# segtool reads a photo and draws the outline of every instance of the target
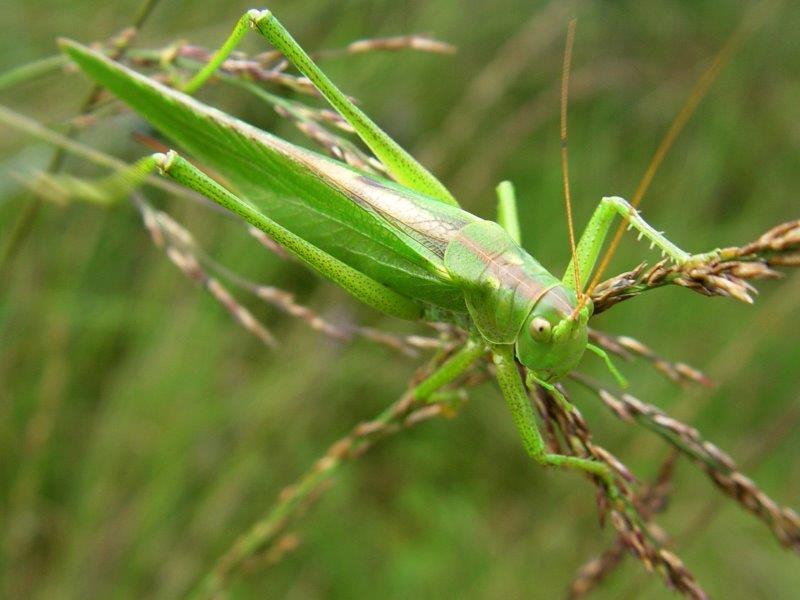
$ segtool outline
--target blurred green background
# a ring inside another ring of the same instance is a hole
[[[205,293],[188,282],[151,243],[135,211],[127,204],[111,209],[46,204],[0,287],[0,516],[4,596],[10,598],[170,598],[184,594],[218,557],[330,443],[398,397],[417,363],[363,341],[339,345],[257,302],[249,306],[276,331],[281,347],[268,352]],[[661,136],[705,66],[739,21],[748,3],[705,1],[596,2],[276,0],[269,5],[308,49],[337,47],[362,37],[428,32],[459,47],[458,55],[380,54],[331,60],[325,70],[379,122],[444,180],[469,210],[491,217],[496,183],[507,177],[517,185],[526,247],[557,273],[568,258],[560,183],[557,98],[566,22],[579,16],[570,119],[571,170],[577,224],[583,225],[602,194],[631,195]],[[574,475],[539,470],[527,461],[500,396],[485,384],[455,420],[436,420],[390,439],[350,466],[297,527],[302,545],[278,565],[237,577],[231,597],[560,597],[578,566],[613,540],[613,530],[598,528],[592,487]],[[642,363],[623,364],[635,395],[689,421],[744,464],[745,470],[779,503],[800,507],[798,302],[800,274],[763,284],[755,307],[669,288],[624,304],[597,320],[604,330],[636,336],[664,355],[705,369],[718,384],[714,389],[678,389]],[[749,241],[774,224],[797,217],[800,164],[800,5],[785,1],[729,64],[663,166],[644,205],[645,216],[681,245],[696,251]],[[792,598],[800,587],[797,557],[781,549],[766,527],[720,495],[692,465],[681,461],[671,505],[659,521],[676,536],[679,552],[712,596],[724,598]],[[233,224],[195,206],[153,195],[154,200],[182,221],[216,258],[254,279],[287,288],[334,320],[354,320],[399,332],[416,329],[373,314],[301,268],[276,260]],[[0,8],[0,70],[52,54],[61,34],[87,42],[104,39],[131,22],[139,0],[8,0]],[[210,46],[220,43],[249,2],[162,0],[137,40],[137,47],[160,47],[179,38]],[[653,475],[667,448],[650,434],[617,421],[590,396],[575,390],[575,399],[597,439],[646,480]],[[45,167],[52,150],[0,126],[0,235],[4,239],[30,198],[11,175]],[[59,74],[2,93],[0,101],[54,126],[75,113],[89,88],[84,78]],[[601,598],[672,597],[630,558],[595,596]],[[211,90],[204,97],[290,139],[299,140],[292,128],[242,95]],[[134,122],[129,116],[82,135],[81,139],[129,160],[144,153],[128,137]],[[626,241],[612,268],[617,272],[648,256],[645,245]],[[88,174],[92,169],[70,158],[66,170]],[[254,35],[245,48],[263,47]]]

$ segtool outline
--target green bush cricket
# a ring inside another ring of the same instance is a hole
[[[418,400],[426,400],[464,373],[473,363],[490,352],[501,392],[507,401],[528,454],[539,464],[577,469],[601,479],[612,497],[619,497],[610,467],[595,460],[549,453],[538,428],[517,361],[525,368],[527,383],[543,385],[565,402],[554,385],[577,365],[587,348],[599,355],[619,378],[604,351],[588,343],[588,324],[593,308],[586,287],[616,214],[678,264],[709,256],[685,253],[645,222],[631,205],[619,197],[603,198],[577,242],[572,245],[573,257],[561,278],[554,276],[521,247],[513,188],[507,182],[498,186],[499,222],[486,221],[464,210],[441,183],[361,111],[326,77],[269,10],[247,12],[214,58],[177,92],[73,41],[61,41],[62,48],[81,69],[220,176],[224,186],[173,151],[144,158],[126,176],[135,184],[156,169],[183,185],[210,198],[266,233],[298,258],[366,304],[386,314],[405,319],[454,322],[470,331],[470,340],[412,392]],[[386,180],[284,141],[190,97],[216,72],[251,27],[261,34],[307,77],[369,147],[398,183]]]

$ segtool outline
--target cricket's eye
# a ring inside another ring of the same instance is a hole
[[[551,324],[545,317],[535,317],[530,324],[530,334],[537,342],[548,342],[551,336]]]

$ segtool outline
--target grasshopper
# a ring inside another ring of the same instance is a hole
[[[132,172],[139,181],[156,170],[223,206],[258,228],[314,270],[374,309],[402,319],[456,323],[470,333],[467,343],[412,391],[417,400],[429,400],[485,355],[491,354],[499,387],[511,411],[527,453],[538,464],[578,470],[601,479],[612,497],[619,497],[610,467],[595,460],[550,453],[537,426],[525,385],[542,385],[566,402],[554,385],[578,364],[587,349],[598,354],[617,375],[606,353],[588,342],[588,322],[594,309],[586,289],[615,216],[619,216],[676,264],[708,257],[684,252],[647,223],[627,201],[618,197],[603,197],[572,250],[572,258],[561,278],[552,274],[521,247],[514,189],[507,181],[499,186],[499,222],[484,220],[461,208],[447,188],[346,97],[328,78],[269,10],[250,10],[237,23],[231,35],[210,61],[179,89],[165,86],[73,41],[61,40],[62,51],[80,68],[225,181],[224,186],[176,152],[157,153],[138,161]],[[290,143],[198,101],[191,96],[216,72],[251,28],[259,33],[305,75],[358,134],[396,181],[391,181]]]

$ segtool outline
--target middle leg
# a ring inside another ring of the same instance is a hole
[[[517,369],[512,346],[496,345],[493,349],[493,357],[496,370],[496,376],[502,393],[510,409],[524,446],[530,457],[540,465],[568,468],[580,471],[599,478],[604,484],[611,498],[616,500],[622,497],[611,470],[606,464],[593,460],[580,457],[549,453],[537,425],[533,409]]]
[[[509,181],[503,181],[497,186],[496,191],[498,198],[498,222],[509,234],[517,244],[521,244],[521,231],[519,223],[519,217],[515,191],[513,184]]]

